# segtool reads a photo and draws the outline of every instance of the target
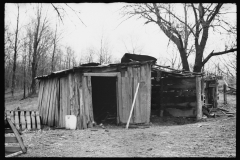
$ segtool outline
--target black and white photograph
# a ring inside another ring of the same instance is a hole
[[[153,3],[105,2],[28,3],[12,3],[4,3],[4,92],[5,157],[17,157],[21,158],[36,157],[70,157],[122,158],[126,157],[133,158],[140,157],[144,158],[207,157],[236,157],[236,106],[237,74],[237,3]]]

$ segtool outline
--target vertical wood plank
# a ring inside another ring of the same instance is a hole
[[[91,82],[91,78],[89,75],[88,80],[88,88],[89,94],[88,92],[89,97],[88,102],[89,100],[88,104],[89,102],[89,112],[90,120],[89,127],[92,127],[92,123],[94,120],[93,110],[92,101],[92,89]]]
[[[36,124],[35,115],[35,111],[31,111],[31,122],[33,131],[35,128],[36,130]]]
[[[81,129],[82,129],[86,128],[85,124],[84,109],[84,99],[82,98],[84,98],[83,94],[84,94],[83,88],[83,84],[80,88],[79,92],[80,96],[80,114],[79,118],[80,124]]]
[[[36,122],[38,131],[40,128],[41,130],[41,123],[39,115],[39,111],[36,111]]]
[[[40,86],[38,96],[38,109],[39,111],[43,108],[41,106],[43,94],[44,82],[43,80],[40,80]]]
[[[56,93],[57,85],[57,78],[54,78],[53,85],[52,97],[51,104],[52,102],[51,107],[50,118],[49,125],[52,126],[54,125],[54,116],[55,112],[56,102],[55,103],[57,95]]]
[[[51,124],[52,117],[51,116],[53,103],[54,95],[54,89],[55,89],[54,85],[55,79],[51,79],[51,83],[50,87],[51,87],[49,95],[48,106],[47,113],[46,111],[47,117],[46,123],[49,127]]]
[[[42,99],[40,109],[39,111],[41,112],[39,113],[41,118],[42,118],[42,122],[43,121],[43,117],[46,105],[47,101],[47,95],[48,87],[49,85],[48,80],[44,80],[44,86],[42,95]]]
[[[78,119],[78,126],[79,128],[77,129],[83,129],[83,104],[84,106],[83,101],[83,96],[82,85],[83,87],[82,82],[82,74],[78,74],[78,80],[79,94],[79,113],[77,121]]]
[[[26,123],[24,111],[21,111],[20,115],[21,129],[24,130],[26,129]]]
[[[147,87],[146,74],[147,74],[144,66],[141,66],[141,76],[140,80],[141,78],[140,90],[141,88],[140,92],[141,90],[140,97],[141,97],[140,99],[141,103],[140,101],[141,105],[141,123],[142,123],[146,122],[147,116],[146,118],[147,112]]]
[[[141,115],[142,117],[141,112],[142,114],[142,110],[141,107],[142,109],[141,105],[142,107],[141,101],[141,69],[139,66],[137,69],[137,82],[139,82],[140,83],[139,87],[139,91],[137,92],[139,92],[137,96],[138,109],[137,112],[137,122],[139,123],[143,122],[141,120]]]
[[[68,82],[69,86],[69,103],[70,115],[74,115],[73,112],[73,95],[74,97],[73,93],[74,95],[73,90],[73,82],[72,84],[73,75],[70,73],[68,76],[68,80],[69,84]]]
[[[196,76],[196,93],[197,103],[196,108],[197,106],[196,110],[197,116],[196,114],[196,119],[199,120],[202,118],[202,111],[201,96],[201,78],[200,76]]]
[[[30,130],[31,130],[31,119],[29,111],[26,111],[26,115],[27,129]]]
[[[86,94],[87,94],[86,89],[87,89],[86,82],[87,84],[86,79],[86,77],[84,76],[82,76],[82,89],[83,95],[82,96],[83,100],[82,98],[83,102],[83,108],[82,109],[83,113],[82,111],[83,119],[83,129],[86,129],[87,127],[87,114],[88,114],[86,110],[88,108],[85,106],[89,105],[87,104],[87,100],[86,97],[87,99]]]
[[[127,107],[128,103],[127,100],[126,96],[127,98],[126,87],[126,83],[127,81],[125,77],[123,77],[121,78],[122,86],[121,84],[122,88],[122,114],[119,114],[123,116],[121,117],[120,118],[120,122],[125,123],[127,123],[127,110],[128,112]]]
[[[7,118],[11,119],[10,118],[10,111],[8,110],[6,111],[5,111],[7,115]]]
[[[119,73],[117,77],[117,89],[118,95],[117,93],[118,104],[117,109],[118,111],[117,116],[118,114],[117,120],[117,124],[121,123],[120,122],[120,117],[122,117],[121,113],[122,115],[122,93],[121,78],[121,73]]]
[[[60,91],[59,93],[60,86],[60,82],[59,78],[57,78],[56,87],[56,93],[55,108],[55,116],[53,117],[55,117],[54,121],[54,125],[57,127],[59,127],[59,116],[60,112],[59,114],[60,102]]]
[[[128,118],[130,113],[131,107],[133,100],[133,91],[134,93],[132,86],[133,83],[132,78],[133,77],[132,72],[132,67],[130,66],[128,66],[127,71],[127,77],[128,81],[126,90],[127,94],[127,100],[128,102],[127,111],[128,109],[127,114],[127,120]],[[131,117],[130,122],[131,123],[133,123],[133,117]]]
[[[146,67],[147,78],[146,76],[147,86],[147,104],[146,109],[147,107],[147,112],[146,117],[147,115],[146,121],[143,123],[148,123],[150,122],[151,108],[151,64],[146,64],[145,68]]]
[[[42,120],[42,124],[46,125],[47,123],[47,119],[49,106],[49,102],[51,89],[52,87],[51,88],[52,80],[50,79],[49,78],[47,82],[47,86],[46,97],[44,107]]]
[[[14,122],[14,111],[10,111],[10,118],[12,122],[13,124]]]
[[[63,82],[62,78],[59,78],[59,122],[58,120],[59,124],[58,122],[59,127],[63,127],[62,124],[62,80]]]
[[[55,122],[56,107],[56,102],[57,96],[56,91],[57,93],[57,78],[55,78],[54,81],[54,86],[53,84],[54,88],[53,97],[52,104],[51,119],[50,126],[54,126]]]
[[[14,118],[15,122],[15,125],[18,131],[19,129],[20,131],[19,120],[20,122],[19,117],[18,111],[15,111],[15,120]]]

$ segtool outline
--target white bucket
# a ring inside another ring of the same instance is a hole
[[[75,130],[76,128],[77,119],[75,115],[66,115],[65,118],[65,122],[66,126],[65,124],[66,129],[70,129]]]

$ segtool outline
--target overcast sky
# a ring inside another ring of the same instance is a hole
[[[159,28],[156,24],[151,23],[144,25],[144,20],[142,19],[132,18],[121,23],[124,19],[120,14],[120,8],[126,4],[122,3],[111,3],[107,4],[103,3],[80,3],[78,4],[73,3],[69,4],[72,8],[81,12],[80,17],[84,24],[81,23],[81,22],[75,14],[69,10],[67,15],[65,15],[64,24],[58,23],[63,33],[62,44],[67,44],[73,48],[78,58],[85,52],[88,47],[100,48],[101,35],[104,37],[112,51],[113,57],[120,59],[127,51],[127,47],[130,51],[132,46],[137,46],[137,48],[141,49],[141,54],[144,54],[152,56],[156,58],[163,57],[167,57],[172,50],[170,44],[170,48],[167,48],[169,40]],[[205,55],[211,52],[214,48],[216,52],[224,48],[223,41],[224,37],[217,35],[210,35],[209,38],[208,44],[205,50]],[[17,8],[15,4],[7,4],[5,10],[5,20],[11,23],[11,28],[15,30]],[[33,15],[32,6],[28,4],[21,4],[20,9],[21,10],[20,17],[20,26],[30,19],[25,15]],[[48,9],[48,14],[51,19],[52,24],[54,29],[55,25],[55,21],[57,20],[57,15],[50,4],[43,5]],[[231,10],[234,8],[229,5]]]

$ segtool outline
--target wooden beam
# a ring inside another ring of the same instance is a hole
[[[111,77],[117,77],[118,76],[118,72],[111,72],[107,73],[83,73],[84,76],[98,76]]]
[[[198,120],[202,119],[202,109],[201,94],[201,78],[202,77],[198,76],[196,78],[196,91],[197,103],[196,108],[197,106],[196,111],[196,119]]]

